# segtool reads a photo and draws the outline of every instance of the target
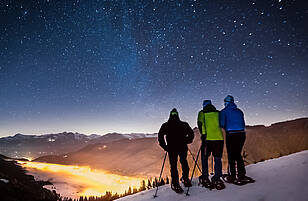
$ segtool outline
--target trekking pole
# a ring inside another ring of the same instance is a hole
[[[209,174],[213,175],[214,173],[213,168],[214,170],[214,158],[212,154],[212,170],[210,171],[213,171]]]
[[[160,183],[161,178],[165,163],[166,157],[168,152],[166,150],[164,157],[163,164],[161,169],[160,176],[158,182]],[[154,195],[153,196],[155,199],[157,197],[158,187],[159,186],[157,182],[156,186],[157,185],[156,191]]]
[[[195,159],[192,153],[188,147],[188,150],[190,153],[195,163],[196,161],[197,165],[197,166],[201,174],[202,172],[202,171]]]
[[[195,169],[196,169],[196,167],[198,159],[201,149],[202,145],[201,145],[197,155],[195,163],[192,174],[191,178],[191,182],[192,181]],[[188,187],[186,194],[187,197],[189,194],[189,188],[191,187]]]

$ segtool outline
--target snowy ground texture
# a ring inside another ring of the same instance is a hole
[[[256,182],[242,186],[238,186],[226,183],[226,188],[220,191],[214,190],[211,191],[198,185],[196,178],[193,182],[193,187],[190,188],[190,196],[186,196],[185,194],[177,194],[171,190],[169,185],[161,186],[158,191],[158,196],[154,200],[153,195],[156,191],[153,189],[122,198],[121,201],[127,200],[132,201],[178,201],[176,200],[207,201],[308,201],[308,150],[297,153],[247,166],[246,165],[247,175],[255,179]]]

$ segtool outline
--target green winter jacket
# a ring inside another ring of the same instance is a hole
[[[208,106],[211,107],[210,110],[207,110],[207,108],[204,108],[204,110],[201,110],[198,115],[198,125],[201,135],[206,135],[206,140],[224,140],[223,135],[221,129],[219,125],[219,113],[213,105]],[[212,110],[212,108],[215,108],[215,110]]]

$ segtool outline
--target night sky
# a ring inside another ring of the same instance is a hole
[[[68,1],[56,0],[0,0],[0,136],[12,135],[18,132],[29,134],[38,134],[70,131],[88,134],[95,133],[120,132],[124,133],[137,132],[153,133],[157,132],[161,124],[168,119],[169,111],[175,106],[179,111],[180,117],[195,128],[197,115],[204,99],[210,99],[219,110],[223,108],[223,98],[229,94],[234,96],[237,104],[245,113],[246,123],[251,125],[260,124],[268,125],[275,122],[308,116],[308,8],[304,0],[265,0],[261,1],[199,0],[113,0],[72,0]]]

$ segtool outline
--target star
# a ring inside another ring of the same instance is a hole
[[[57,122],[65,122],[74,130],[83,130],[90,133],[92,122],[103,120],[94,127],[101,128],[96,133],[122,128],[119,122],[141,131],[156,132],[167,110],[175,104],[187,104],[187,111],[199,111],[200,102],[205,95],[217,102],[221,102],[227,93],[234,95],[238,101],[239,107],[245,106],[246,122],[252,124],[266,124],[275,119],[271,116],[280,116],[281,120],[288,119],[289,115],[280,115],[281,108],[292,111],[295,103],[299,109],[293,113],[295,117],[308,115],[308,108],[303,104],[307,98],[306,80],[307,70],[307,34],[304,28],[306,12],[302,2],[282,1],[249,2],[245,4],[218,2],[210,4],[206,1],[149,1],[95,1],[89,4],[85,1],[75,1],[61,4],[48,0],[44,3],[37,1],[21,4],[13,1],[5,4],[0,8],[3,14],[0,53],[0,105],[4,106],[0,114],[0,119],[7,128],[0,128],[1,133],[13,132],[14,128],[23,128],[20,121],[29,118],[29,126],[36,127],[35,116],[38,112],[45,125],[52,124],[57,126],[61,133],[63,128]],[[155,120],[137,114],[143,114],[148,104],[160,109],[151,113]],[[82,127],[77,123],[82,115],[90,118]],[[188,112],[184,115],[191,117],[188,121],[192,126],[196,124],[194,115]],[[111,122],[104,122],[103,119],[112,119],[115,114],[126,114]],[[58,116],[60,112],[72,117],[70,122]],[[270,106],[271,111],[262,113],[258,110]],[[258,107],[254,105],[246,106],[256,101],[263,102]],[[285,101],[289,97],[294,97],[293,102]],[[259,118],[248,118],[257,113]],[[43,126],[38,126],[38,130],[44,130]]]

